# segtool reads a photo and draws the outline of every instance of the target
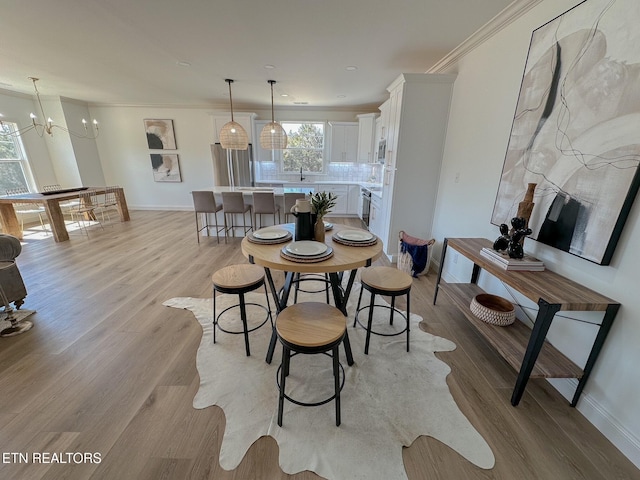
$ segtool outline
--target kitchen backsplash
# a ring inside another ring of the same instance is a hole
[[[317,182],[321,181],[360,182],[366,182],[379,183],[382,175],[382,164],[359,164],[329,163],[325,174],[311,174],[307,172],[304,173],[306,181]],[[256,175],[257,181],[266,182],[275,182],[279,181],[300,182],[300,173],[283,173],[279,171],[280,167],[277,162],[256,162]]]

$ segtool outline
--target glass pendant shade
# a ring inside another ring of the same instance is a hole
[[[268,82],[271,86],[271,109],[272,117],[271,122],[265,125],[262,130],[260,137],[260,144],[263,149],[268,149],[272,150],[277,149],[285,149],[287,146],[287,135],[281,125],[274,120],[273,99],[273,85],[277,82],[274,80],[268,80]]]
[[[234,80],[228,79],[224,80],[229,84],[230,110],[231,110],[231,121],[225,124],[222,128],[219,134],[220,143],[223,149],[240,150],[248,150],[248,137],[247,133],[243,127],[233,119],[233,106],[231,92],[231,84]]]
[[[270,122],[263,127],[260,137],[260,144],[263,149],[285,149],[287,146],[287,137],[286,133],[280,124],[276,122]]]

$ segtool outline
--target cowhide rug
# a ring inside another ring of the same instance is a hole
[[[349,368],[341,348],[341,359],[346,377],[341,396],[342,425],[335,426],[335,404],[331,402],[319,407],[302,407],[285,401],[283,427],[277,425],[278,390],[276,383],[276,372],[280,362],[281,348],[278,344],[271,366],[264,361],[271,332],[270,323],[250,334],[251,357],[246,357],[243,336],[217,332],[217,343],[213,344],[212,299],[172,298],[163,305],[190,310],[202,326],[203,336],[196,360],[201,384],[193,403],[198,409],[216,405],[222,408],[227,418],[220,456],[221,467],[231,470],[237,467],[251,445],[262,436],[271,435],[279,445],[279,462],[283,471],[290,474],[310,470],[328,479],[375,479],[407,479],[403,463],[402,448],[410,445],[419,435],[428,435],[447,445],[474,464],[485,469],[491,469],[495,462],[492,450],[459,409],[449,391],[446,380],[451,368],[435,357],[434,352],[455,350],[455,343],[420,330],[418,323],[423,319],[415,313],[411,314],[411,352],[406,352],[405,334],[392,337],[372,336],[369,355],[364,355],[365,330],[352,324],[360,287],[356,284],[349,300],[347,323],[355,364]],[[332,395],[331,358],[323,355],[296,355],[291,362],[290,375],[287,380],[287,394],[304,401],[317,401]],[[404,328],[404,320],[398,317],[390,327],[388,309],[376,309],[374,319],[377,331]],[[221,325],[228,330],[242,330],[237,308],[222,316]],[[237,296],[218,295],[217,301],[218,312],[237,301]],[[265,313],[257,307],[249,306],[250,324],[256,324]],[[264,293],[250,293],[246,301],[265,304]],[[323,294],[301,294],[299,300],[323,301]],[[363,301],[368,301],[368,292],[364,291]]]

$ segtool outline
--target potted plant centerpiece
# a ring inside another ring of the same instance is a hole
[[[334,193],[321,192],[317,192],[311,195],[311,200],[312,206],[316,214],[316,222],[314,226],[314,237],[316,241],[324,242],[325,236],[325,229],[323,217],[329,213],[336,203],[337,197]]]

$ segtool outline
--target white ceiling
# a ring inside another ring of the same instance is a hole
[[[379,105],[386,97],[385,88],[401,73],[419,73],[427,70],[507,6],[512,0],[229,0],[21,0],[2,5],[0,23],[0,89],[34,93],[28,76],[39,77],[38,88],[43,96],[58,95],[92,103],[152,105],[197,105],[228,106],[228,86],[223,79],[232,77],[234,108],[267,108],[270,104],[269,78],[276,80],[274,99],[277,108],[294,107],[294,102],[307,102],[311,108],[362,109]],[[357,70],[347,71],[347,66],[357,66]],[[177,62],[187,62],[191,66],[180,66]]]

